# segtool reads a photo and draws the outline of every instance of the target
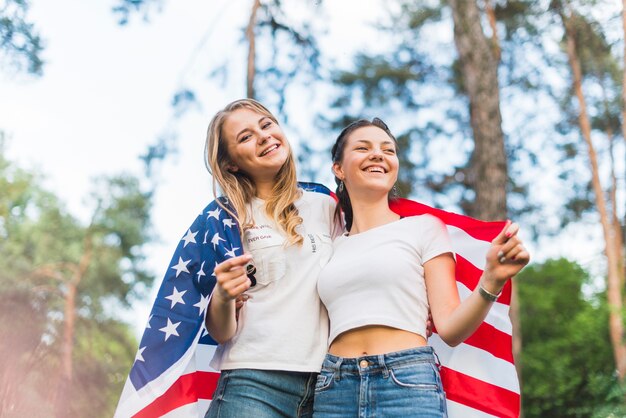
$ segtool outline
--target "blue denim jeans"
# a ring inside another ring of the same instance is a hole
[[[222,370],[212,401],[204,418],[297,418],[312,418],[314,389],[317,373],[245,369]]]
[[[431,346],[424,346],[392,353],[354,358],[344,358],[327,354],[320,374],[317,379],[315,390],[314,418],[338,418],[351,417],[355,418],[384,417],[447,417],[445,394],[442,386],[437,359]]]

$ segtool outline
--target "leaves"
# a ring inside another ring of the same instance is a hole
[[[525,417],[577,417],[590,416],[601,404],[608,408],[616,408],[622,400],[612,395],[617,383],[615,379],[612,354],[608,340],[608,312],[603,295],[584,294],[581,289],[591,281],[589,274],[578,265],[565,259],[549,260],[541,265],[529,266],[519,274],[516,282],[519,290],[523,348],[522,355],[522,394]]]
[[[21,0],[6,0],[0,10],[0,55],[3,59],[1,61],[6,70],[18,73],[25,73],[36,76],[41,76],[43,73],[44,62],[41,56],[44,48],[42,39],[35,28],[34,24],[30,23],[27,17],[28,11],[30,6],[29,1]]]
[[[23,416],[48,416],[53,408],[50,391],[55,389],[61,367],[61,352],[67,349],[62,338],[67,309],[73,309],[76,320],[72,343],[73,352],[72,361],[73,377],[67,389],[73,398],[67,413],[72,417],[112,415],[136,346],[128,326],[115,316],[115,310],[128,305],[139,289],[145,291],[155,278],[145,270],[143,247],[150,237],[151,193],[144,191],[139,180],[129,174],[97,179],[91,199],[93,211],[91,224],[84,225],[65,211],[58,199],[41,187],[39,177],[15,166],[4,158],[0,142],[0,234],[0,297],[3,301],[0,311],[0,339],[5,342],[0,349],[1,369],[0,392],[4,394],[0,403],[0,416],[10,412]],[[78,286],[74,305],[67,305],[66,294],[72,286]]]

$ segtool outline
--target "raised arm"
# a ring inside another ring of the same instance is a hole
[[[485,318],[493,303],[493,296],[499,295],[506,282],[521,270],[529,261],[529,255],[518,236],[519,226],[508,221],[505,226],[492,242],[486,256],[486,265],[477,287],[462,303],[460,301],[454,275],[454,261],[449,253],[443,254],[428,261],[424,264],[424,270],[428,296],[434,322],[439,335],[448,345],[455,346],[461,343],[475,331]]]

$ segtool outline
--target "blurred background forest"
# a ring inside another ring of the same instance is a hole
[[[88,180],[91,191],[82,197],[81,215],[73,213],[56,190],[47,186],[46,173],[23,165],[7,151],[17,138],[5,114],[0,114],[0,411],[2,417],[111,417],[137,349],[135,322],[146,323],[135,307],[149,302],[152,286],[158,287],[165,259],[156,268],[150,264],[150,243],[159,239],[155,225],[161,185],[187,140],[183,126],[193,113],[202,117],[201,133],[213,113],[231,100],[245,96],[259,99],[278,115],[297,151],[301,180],[331,184],[329,148],[340,127],[356,118],[378,116],[385,120],[401,142],[401,194],[432,205],[486,220],[511,218],[522,224],[533,249],[533,263],[517,278],[511,312],[514,329],[514,353],[521,381],[523,417],[626,417],[625,263],[626,187],[626,69],[624,1],[394,0],[350,3],[350,7],[329,1],[239,0],[216,4],[205,17],[206,28],[187,62],[176,62],[181,77],[168,88],[168,116],[157,123],[161,131],[140,143],[140,170],[112,172]],[[0,0],[0,65],[5,85],[20,88],[47,77],[47,35],[30,14],[38,0]],[[160,16],[173,12],[167,0],[101,0],[109,12],[101,17],[124,37],[132,27],[149,26]],[[231,26],[237,48],[231,56],[215,52],[228,34],[212,27],[218,24]],[[188,181],[200,190],[197,211],[211,198],[206,173]],[[226,100],[186,75],[192,72],[231,92]],[[363,43],[344,46],[334,35],[338,29],[362,36]],[[226,9],[234,8],[239,19],[227,21]],[[80,52],[86,62],[98,51]],[[353,12],[362,18],[360,26],[348,16]],[[81,19],[67,10],[67,20]],[[9,100],[0,88],[0,103]],[[201,150],[194,163],[201,167]],[[192,216],[179,220],[186,226]],[[193,139],[202,146],[200,133]]]

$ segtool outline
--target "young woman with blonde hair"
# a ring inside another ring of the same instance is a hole
[[[216,281],[207,312],[206,326],[209,333],[219,344],[211,365],[222,371],[206,417],[311,417],[315,380],[325,353],[328,333],[328,318],[316,292],[317,275],[331,256],[335,201],[329,195],[306,190],[297,184],[295,163],[291,148],[275,117],[262,105],[254,100],[246,99],[232,102],[216,114],[209,125],[206,148],[206,163],[213,176],[214,191],[220,188],[226,199],[217,200],[221,209],[229,213],[239,227],[244,254],[227,259],[213,268]]]

